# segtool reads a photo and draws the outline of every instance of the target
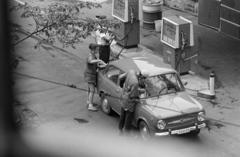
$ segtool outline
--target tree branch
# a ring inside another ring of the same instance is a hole
[[[38,33],[39,32],[43,31],[44,29],[48,28],[57,24],[57,22],[53,23],[52,24],[45,27],[41,29],[36,31],[36,30],[24,38],[13,44],[13,46],[15,46],[21,42],[25,40],[33,35]],[[68,17],[64,17],[66,18],[59,20],[62,21],[64,20]],[[35,22],[36,22],[36,21],[35,20]]]
[[[13,44],[13,46],[15,46],[21,42],[25,40],[35,34],[44,30],[45,29],[50,27],[56,24],[57,23],[53,23],[53,24],[48,26],[36,31],[36,30],[24,38]]]

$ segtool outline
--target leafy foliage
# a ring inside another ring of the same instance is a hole
[[[35,22],[35,30],[29,35],[23,39],[19,39],[14,28],[11,28],[11,39],[16,42],[13,43],[13,47],[33,35],[37,35],[41,37],[41,40],[33,47],[37,48],[43,44],[52,44],[57,41],[61,43],[64,48],[70,46],[75,49],[75,44],[82,42],[82,39],[84,39],[91,35],[91,32],[96,30],[99,25],[102,26],[100,31],[106,31],[110,28],[115,28],[119,26],[119,21],[112,19],[113,20],[106,19],[100,20],[88,18],[82,18],[81,15],[84,14],[83,9],[86,8],[90,9],[95,8],[101,8],[101,5],[99,3],[78,1],[74,3],[62,3],[56,2],[49,5],[48,7],[42,8],[38,6],[31,6],[27,4],[23,5],[20,4],[11,8],[10,11],[22,10],[23,12],[21,16],[23,18],[32,18]]]

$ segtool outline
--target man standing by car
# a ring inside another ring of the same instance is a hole
[[[141,71],[137,73],[133,70],[131,68],[128,72],[124,73],[119,76],[119,81],[124,79],[125,77],[125,84],[123,88],[123,92],[122,92],[120,100],[121,104],[121,111],[119,125],[119,135],[123,135],[124,133],[128,136],[130,136],[131,126],[133,116],[134,112],[135,106],[138,100],[140,95],[139,90],[139,80],[141,80],[145,79],[149,76],[149,72],[146,70],[141,70]]]

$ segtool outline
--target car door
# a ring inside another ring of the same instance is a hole
[[[122,91],[122,89],[118,84],[118,80],[119,74],[122,72],[119,69],[113,66],[109,66],[103,73],[103,75],[105,78],[102,83],[103,83],[105,88],[103,89],[108,93],[112,95],[108,97],[108,100],[113,110],[114,110],[118,113],[120,113],[121,106],[120,105],[119,99]]]

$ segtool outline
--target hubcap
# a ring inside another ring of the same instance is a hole
[[[142,126],[141,133],[144,140],[146,140],[148,136],[148,131],[146,127],[147,126]]]
[[[103,102],[103,106],[106,111],[108,111],[108,107],[109,108],[107,99],[104,99]]]

